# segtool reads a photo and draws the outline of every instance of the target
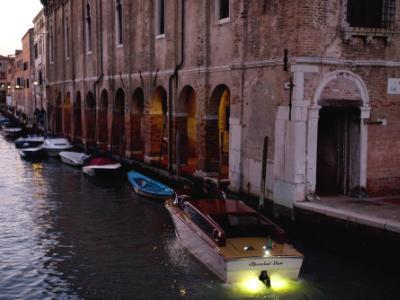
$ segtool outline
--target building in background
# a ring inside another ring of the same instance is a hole
[[[194,1],[134,0],[60,1],[44,1],[48,36],[47,52],[49,112],[53,131],[82,141],[87,147],[96,147],[117,154],[151,163],[161,161],[162,165],[171,169],[178,163],[185,166],[185,171],[201,176],[222,177],[229,181],[231,189],[257,195],[266,187],[266,196],[279,206],[291,209],[299,202],[327,195],[387,195],[400,194],[400,73],[399,0],[366,1],[346,0],[269,1],[227,0]],[[261,188],[263,154],[266,150],[267,181]],[[266,136],[269,140],[269,149],[262,149]]]
[[[46,120],[47,116],[45,108],[47,107],[46,84],[46,36],[45,19],[44,10],[42,9],[34,19],[33,22],[34,25],[33,30],[33,40],[34,74],[32,87],[33,91],[34,103],[34,117],[35,121],[41,129],[46,130],[45,125],[47,124]]]
[[[15,65],[14,81],[12,89],[13,109],[16,116],[22,120],[23,116],[22,114],[25,113],[25,95],[24,84],[23,55],[23,50],[16,50],[14,59]]]
[[[14,84],[15,80],[15,53],[14,55],[10,55],[8,56],[7,67],[7,72],[6,76],[7,80],[6,79],[7,84],[6,103],[8,109],[12,109],[13,105],[13,97],[15,86]]]
[[[2,107],[6,105],[7,87],[7,75],[8,57],[0,56],[0,106]]]

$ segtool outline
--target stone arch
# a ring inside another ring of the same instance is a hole
[[[366,186],[367,150],[367,127],[363,120],[369,118],[370,112],[368,90],[362,78],[351,71],[343,70],[336,70],[325,75],[320,82],[315,91],[310,109],[308,125],[308,150],[309,156],[307,170],[307,193],[316,193],[335,192],[352,195],[363,193]]]
[[[197,119],[196,94],[193,88],[189,85],[184,87],[180,93],[177,103],[176,110],[174,117],[174,121],[176,133],[180,133],[180,142],[178,146],[180,155],[179,160],[181,164],[187,164],[191,171],[194,172],[197,166]]]
[[[89,91],[86,96],[85,107],[85,112],[86,134],[86,145],[89,146],[93,146],[95,145],[96,137],[96,101],[94,96],[92,92],[90,91]]]
[[[142,88],[137,88],[134,92],[132,96],[131,111],[131,141],[132,143],[131,148],[133,152],[133,155],[142,154],[144,144],[143,141],[143,135],[144,137],[143,130],[144,126],[142,126],[143,121],[144,109],[144,93]]]
[[[229,131],[230,123],[229,125],[230,113],[230,88],[222,83],[214,88],[210,98],[207,109],[207,113],[205,123],[206,128],[205,129],[207,140],[205,152],[206,160],[206,169],[215,172],[220,166],[220,176],[227,178],[229,175]]]
[[[107,150],[108,146],[109,127],[108,124],[108,106],[109,108],[108,92],[106,89],[102,89],[100,96],[100,99],[98,107],[98,139],[97,143],[99,148],[103,150]]]
[[[63,102],[63,129],[64,135],[68,137],[71,136],[71,127],[72,109],[71,96],[69,92],[67,92]]]
[[[145,149],[145,159],[149,161],[158,159],[163,157],[167,155],[166,147],[161,148],[164,139],[166,142],[167,132],[167,93],[164,87],[160,86],[154,90],[151,96],[150,100],[150,104],[148,108],[148,113],[146,114]],[[163,163],[167,163],[164,160]]]
[[[74,120],[73,125],[74,129],[73,136],[75,141],[80,142],[81,142],[82,136],[82,105],[81,94],[79,90],[76,94],[76,96],[73,111],[73,118]]]
[[[125,93],[123,89],[119,88],[116,93],[113,107],[112,130],[112,149],[113,153],[120,154],[120,155],[124,154],[125,150],[126,139],[125,132]]]

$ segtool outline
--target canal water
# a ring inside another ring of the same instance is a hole
[[[49,159],[44,162],[32,163],[21,160],[13,145],[0,137],[0,299],[398,299],[399,277],[388,277],[384,269],[377,268],[296,242],[296,246],[306,257],[299,282],[286,282],[272,290],[251,291],[243,286],[229,286],[221,283],[184,249],[175,236],[173,227],[167,211],[159,204],[136,198],[126,182],[114,183],[97,183],[84,177],[80,170],[69,167],[54,159]]]

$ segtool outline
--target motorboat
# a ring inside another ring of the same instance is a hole
[[[65,151],[67,151],[73,148],[73,145],[65,138],[46,138],[43,143],[43,149],[48,153],[46,154],[50,157],[58,157],[60,152]]]
[[[45,157],[46,157],[46,151],[41,147],[43,146],[39,146],[35,147],[26,147],[19,150],[19,151],[21,158],[29,160],[41,159]]]
[[[181,242],[191,253],[211,270],[218,278],[227,283],[243,283],[255,281],[273,287],[282,278],[287,279],[297,279],[303,262],[303,255],[292,246],[286,242],[285,232],[271,221],[239,200],[211,199],[191,200],[186,197],[178,197],[174,200],[165,200],[165,205],[171,216],[175,226],[176,235]]]
[[[80,167],[84,165],[85,161],[91,156],[81,152],[65,151],[63,151],[59,153],[61,159],[63,163],[76,167]]]
[[[36,147],[42,145],[44,141],[44,136],[36,135],[27,135],[29,136],[17,138],[14,143],[16,148],[19,149],[26,147]]]
[[[175,191],[169,187],[136,171],[129,171],[128,174],[128,179],[134,190],[138,195],[153,199],[163,200],[171,198],[175,195]]]
[[[23,131],[23,128],[19,126],[14,126],[16,125],[12,126],[4,127],[2,131],[4,137],[10,139],[14,139],[21,135]]]
[[[82,168],[83,173],[91,177],[106,178],[110,178],[121,175],[122,165],[116,161],[112,159],[105,157],[94,157],[89,160],[87,164]]]

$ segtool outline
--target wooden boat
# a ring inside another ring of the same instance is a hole
[[[128,179],[132,186],[135,192],[140,195],[143,196],[154,199],[164,200],[172,197],[176,194],[174,190],[159,182],[143,175],[143,174],[139,173],[135,171],[129,171],[128,174]]]
[[[274,286],[274,277],[278,283],[278,278],[297,279],[303,260],[303,255],[285,241],[285,234],[283,230],[266,218],[240,201],[232,200],[187,200],[178,197],[175,201],[167,200],[165,205],[171,216],[174,223],[177,236],[185,247],[197,258],[203,263],[221,280],[228,283],[243,283],[250,280],[259,280],[268,285]]]
[[[37,147],[43,144],[45,138],[43,137],[45,136],[35,135],[29,135],[25,137],[21,137],[15,140],[15,147],[18,149],[29,147]]]
[[[48,156],[53,157],[58,157],[60,152],[69,150],[73,148],[72,144],[65,138],[46,138],[43,143],[43,148],[46,152]]]
[[[84,153],[79,152],[67,151],[63,151],[59,153],[59,154],[63,163],[76,167],[80,167],[84,165],[85,161],[91,156]]]
[[[36,147],[28,147],[20,149],[19,151],[21,158],[29,160],[41,159],[45,157],[46,157],[46,151],[40,146]]]
[[[105,178],[112,178],[113,176],[117,176],[121,175],[122,169],[122,165],[119,163],[109,158],[105,157],[93,157],[95,158],[90,159],[88,163],[82,168],[84,174],[85,174],[92,177]]]

